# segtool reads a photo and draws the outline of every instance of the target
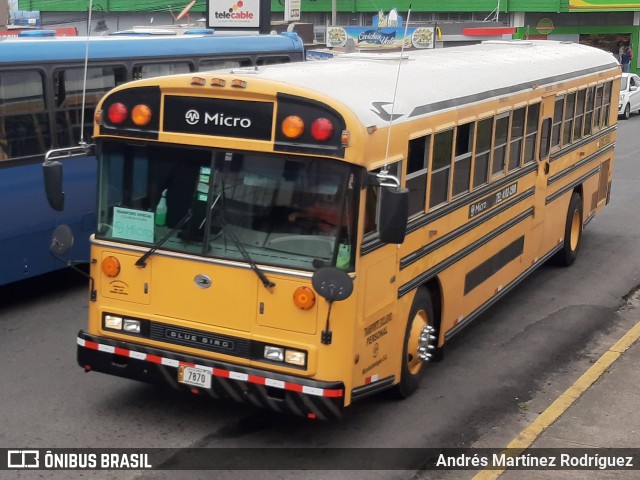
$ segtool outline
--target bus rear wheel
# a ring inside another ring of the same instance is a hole
[[[400,380],[394,389],[395,396],[402,398],[409,398],[418,388],[425,369],[425,360],[435,359],[441,355],[441,351],[437,347],[437,335],[433,325],[434,319],[433,306],[428,292],[423,288],[418,288],[408,317],[404,340]]]
[[[573,192],[570,202],[565,225],[564,241],[562,249],[554,256],[555,263],[561,266],[570,266],[575,262],[581,242],[583,226],[583,215],[582,198],[577,192]]]

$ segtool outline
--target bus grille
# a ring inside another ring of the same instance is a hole
[[[233,356],[242,358],[251,359],[251,341],[246,339],[224,335],[211,333],[198,330],[166,325],[153,322],[150,322],[150,328],[149,337],[153,340],[185,346]]]

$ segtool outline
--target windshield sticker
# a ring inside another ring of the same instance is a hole
[[[145,211],[124,208],[118,207],[114,207],[113,218],[113,237],[118,238],[135,241],[140,241],[149,243],[153,243],[154,239],[154,213]]]
[[[211,168],[201,166],[200,169],[199,178],[197,188],[197,199],[200,201],[206,202],[207,200],[209,188],[211,172]]]

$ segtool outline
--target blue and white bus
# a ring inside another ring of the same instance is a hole
[[[6,38],[0,41],[0,285],[46,273],[66,266],[49,255],[50,235],[57,224],[70,224],[77,241],[69,258],[89,259],[89,237],[95,227],[96,169],[95,157],[85,154],[71,155],[64,159],[65,205],[63,211],[56,212],[49,206],[43,189],[42,164],[47,152],[52,149],[65,149],[91,138],[94,108],[104,93],[116,86],[134,79],[223,68],[248,67],[304,60],[303,42],[296,34],[232,36],[202,33],[177,35],[122,35],[95,37]],[[85,58],[87,66],[85,83]]]

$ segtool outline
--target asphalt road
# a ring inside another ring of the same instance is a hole
[[[611,204],[587,226],[578,261],[568,269],[545,265],[447,345],[444,362],[432,365],[419,391],[407,401],[394,401],[382,395],[356,402],[342,421],[321,422],[280,415],[236,404],[211,401],[100,374],[85,374],[75,361],[76,334],[86,323],[88,297],[86,281],[73,272],[63,272],[0,289],[0,448],[124,447],[143,448],[222,447],[365,447],[433,448],[474,446],[503,447],[535,414],[546,407],[630,326],[615,312],[625,304],[625,296],[640,284],[640,116],[619,123]],[[446,472],[386,471],[265,471],[263,472],[244,471],[184,472],[168,471],[0,472],[0,478],[91,478],[120,479],[243,478],[393,479],[444,478]],[[170,466],[173,452],[167,452],[166,463]]]

